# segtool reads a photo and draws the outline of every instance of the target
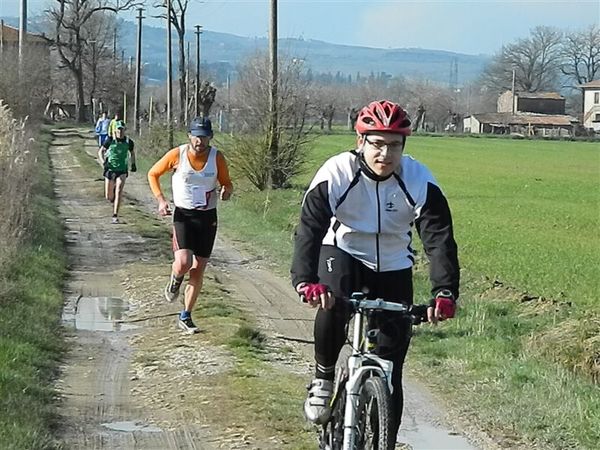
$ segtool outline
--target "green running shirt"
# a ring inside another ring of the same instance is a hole
[[[107,164],[108,169],[114,172],[128,172],[129,151],[133,149],[133,141],[126,137],[123,141],[109,139],[109,142],[104,144],[109,144],[106,156]]]

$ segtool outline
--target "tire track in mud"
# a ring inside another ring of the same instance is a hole
[[[60,412],[62,416],[61,439],[66,449],[208,449],[213,449],[209,432],[198,424],[186,423],[175,429],[162,429],[146,421],[145,411],[132,400],[130,375],[132,352],[128,340],[134,332],[133,327],[120,325],[116,320],[127,315],[128,305],[120,298],[123,294],[123,286],[116,272],[126,264],[145,258],[144,240],[125,225],[110,225],[110,205],[100,198],[98,192],[104,189],[101,181],[92,181],[92,175],[79,166],[70,146],[76,143],[78,152],[83,142],[76,130],[53,131],[54,138],[50,151],[56,195],[65,226],[65,236],[69,261],[69,276],[65,289],[64,318],[66,322],[68,353],[56,386],[62,401]]]

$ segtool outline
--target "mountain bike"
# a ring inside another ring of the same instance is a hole
[[[427,305],[408,306],[404,304],[388,302],[382,299],[368,300],[363,293],[355,293],[346,301],[354,315],[353,322],[353,336],[350,355],[345,365],[338,370],[331,405],[332,411],[330,419],[322,427],[320,434],[320,450],[390,450],[394,448],[396,436],[392,433],[393,421],[393,409],[391,403],[393,362],[382,358],[376,354],[378,329],[374,327],[377,323],[376,316],[386,312],[409,317],[414,325],[426,321]]]

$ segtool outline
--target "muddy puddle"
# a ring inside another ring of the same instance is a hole
[[[70,326],[77,330],[112,332],[125,331],[137,328],[135,325],[123,323],[130,306],[123,299],[114,297],[80,297],[77,301],[74,310],[69,311],[65,309],[63,316],[63,321],[65,325]]]
[[[146,432],[151,433],[162,432],[162,430],[155,426],[144,424],[139,422],[131,421],[119,421],[121,422],[102,423],[101,425],[104,427],[114,431],[129,432]]]
[[[426,423],[419,423],[414,426],[405,427],[403,422],[398,437],[398,442],[409,442],[411,450],[477,450],[467,440],[465,437],[447,432],[444,428],[437,427]]]

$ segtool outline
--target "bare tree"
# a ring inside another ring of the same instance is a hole
[[[116,27],[114,14],[96,14],[89,19],[85,27],[82,28],[82,36],[85,44],[82,49],[82,58],[84,73],[84,85],[89,96],[89,102],[98,97],[107,97],[112,95],[111,91],[116,86],[122,85],[117,78],[121,71],[115,71],[115,77],[109,77],[105,76],[108,68],[109,71],[110,64],[114,64],[114,56],[110,47],[113,39],[113,31]]]
[[[583,84],[591,81],[597,78],[600,73],[600,27],[597,25],[593,25],[582,31],[579,31],[566,34],[561,53],[563,60],[561,68],[562,73],[567,76],[575,84]]]
[[[483,79],[486,85],[495,92],[501,92],[511,88],[512,84],[513,70],[515,74],[515,86],[518,91],[534,92],[546,90],[552,90],[556,88],[561,61],[561,46],[562,32],[554,27],[538,26],[532,30],[529,37],[520,39],[511,44],[505,45],[484,70]]]
[[[199,91],[199,104],[203,107],[201,112],[203,117],[208,117],[211,109],[215,101],[217,90],[212,84],[207,81],[205,81]]]
[[[85,122],[84,62],[85,46],[90,45],[85,36],[85,27],[95,15],[107,12],[117,12],[127,10],[142,4],[144,0],[55,0],[55,6],[48,9],[48,15],[54,27],[54,31],[51,40],[57,51],[63,66],[68,69],[75,81],[76,99],[76,117],[78,121]]]
[[[346,106],[345,97],[341,93],[342,87],[338,85],[313,85],[311,91],[310,95],[313,100],[314,106],[316,109],[316,114],[319,124],[321,130],[327,129],[327,131],[331,131],[333,122],[337,112],[344,111]]]
[[[185,42],[185,18],[187,10],[189,4],[189,0],[171,0],[171,8],[169,16],[169,20],[176,30],[178,37],[179,63],[179,101],[180,105],[179,116],[179,123],[182,124],[186,122],[186,112],[187,108],[186,101],[186,65]],[[154,5],[157,8],[161,8],[165,9],[165,13],[158,16],[166,20],[166,12],[167,4],[166,0],[162,0]]]
[[[278,126],[275,131],[279,142],[277,155],[271,155],[268,139],[269,121],[269,74],[270,68],[268,55],[260,53],[242,65],[238,71],[240,77],[236,86],[237,96],[237,109],[242,111],[238,120],[240,127],[244,130],[242,134],[235,135],[230,156],[233,166],[243,174],[260,190],[270,187],[275,189],[288,187],[292,178],[300,172],[305,155],[305,145],[312,139],[309,135],[311,125],[308,120],[314,110],[309,91],[309,82],[302,76],[303,66],[286,58],[280,58],[278,97]]]
[[[392,89],[388,96],[390,100],[395,101],[402,105],[408,112],[411,117],[413,125],[413,130],[438,131],[444,131],[446,127],[452,120],[456,121],[459,113],[462,115],[457,98],[458,93],[447,87],[424,80],[401,80],[400,82],[392,84]]]

